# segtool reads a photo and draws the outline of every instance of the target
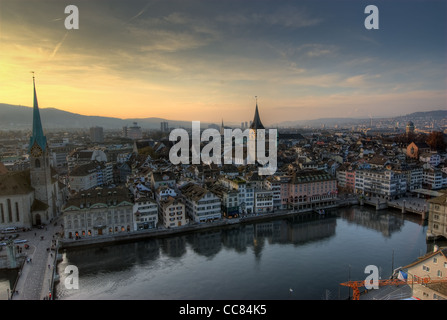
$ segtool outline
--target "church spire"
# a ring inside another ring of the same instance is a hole
[[[255,130],[260,129],[265,129],[260,119],[258,108],[257,99],[257,95],[256,98],[256,107],[255,112],[254,119],[250,127],[250,128]]]
[[[45,151],[47,144],[46,138],[43,133],[43,131],[38,104],[37,96],[36,92],[34,72],[33,73],[33,87],[34,91],[33,112],[33,123],[32,134],[30,138],[29,148],[31,149],[32,148],[34,144],[36,144],[40,147],[42,151]]]

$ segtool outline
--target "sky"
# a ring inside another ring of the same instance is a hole
[[[172,120],[235,123],[252,120],[257,99],[262,122],[267,126],[285,121],[314,119],[328,117],[391,117],[421,111],[447,109],[447,25],[447,1],[443,0],[351,0],[292,0],[153,0],[149,1],[75,0],[0,0],[0,103],[33,106],[31,70],[35,73],[39,108],[55,108],[81,114],[128,118],[160,117]],[[79,11],[79,29],[66,29],[64,22],[70,14],[64,12],[67,5],[76,5]],[[370,3],[378,8],[378,29],[367,30],[364,23],[370,14],[364,10]]]

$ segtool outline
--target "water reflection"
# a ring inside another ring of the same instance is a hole
[[[244,287],[238,294],[256,298],[257,292],[270,292],[267,298],[282,299],[283,288],[298,280],[301,287],[304,279],[318,276],[323,280],[314,288],[308,288],[303,297],[312,297],[312,290],[320,290],[318,297],[331,286],[331,290],[337,290],[338,283],[346,281],[346,262],[360,271],[356,276],[363,276],[364,266],[372,262],[389,267],[391,250],[398,250],[401,261],[395,263],[411,263],[427,247],[424,234],[415,235],[414,230],[424,230],[417,221],[413,222],[406,216],[390,211],[377,211],[366,208],[356,207],[340,210],[324,217],[316,215],[299,216],[248,224],[234,225],[230,227],[186,234],[167,238],[150,239],[129,243],[92,248],[71,249],[64,254],[64,258],[58,267],[61,280],[56,289],[56,295],[63,300],[73,294],[63,288],[65,265],[72,264],[79,267],[81,279],[88,278],[88,284],[84,284],[85,292],[74,293],[79,298],[95,297],[100,298],[120,298],[116,288],[133,287],[119,290],[139,292],[137,297],[152,298],[162,296],[167,298],[188,297],[224,298],[227,293],[231,298],[237,288]],[[95,287],[106,282],[113,283],[114,293],[99,292]],[[218,282],[223,270],[229,270],[231,275],[224,283]],[[328,264],[334,266],[330,276],[321,277],[321,273],[328,273]],[[186,277],[193,286],[177,281]],[[411,237],[415,238],[411,248],[408,241]],[[306,276],[297,280],[297,275]],[[140,286],[143,282],[147,284],[144,288]],[[225,289],[216,289],[224,285]]]
[[[256,255],[260,255],[265,241],[271,244],[292,244],[297,245],[329,238],[335,235],[337,215],[333,214],[327,217],[322,217],[314,215],[304,219],[298,216],[277,220],[228,227],[217,230],[195,232],[190,234],[166,238],[152,239],[116,245],[109,245],[90,249],[84,248],[71,249],[66,256],[67,264],[83,265],[84,272],[89,273],[106,266],[109,271],[123,270],[137,264],[146,264],[160,257],[161,253],[173,258],[180,258],[188,253],[187,246],[198,255],[211,259],[219,253],[223,248],[230,249],[243,253],[249,248],[253,249]]]
[[[17,270],[13,270],[4,269],[0,270],[0,300],[7,300],[8,298],[8,294],[12,289],[17,278]]]

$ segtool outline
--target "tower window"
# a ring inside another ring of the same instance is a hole
[[[8,213],[8,222],[13,222],[12,214],[11,201],[10,199],[7,199]]]
[[[35,161],[35,168],[40,168],[40,161],[41,160],[37,159]]]
[[[0,222],[3,223],[5,223],[4,209],[3,204],[4,203],[0,203],[0,208],[1,218]]]
[[[20,221],[19,206],[17,202],[15,203],[16,215],[16,221],[18,222]]]

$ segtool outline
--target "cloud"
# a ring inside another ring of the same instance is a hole
[[[278,26],[295,29],[299,28],[315,26],[324,21],[320,18],[315,17],[308,13],[306,9],[293,6],[278,6],[273,12],[265,12],[261,9],[253,8],[250,7],[251,10],[240,10],[246,12],[228,13],[218,15],[215,19],[217,21],[232,26],[240,26],[257,25]],[[263,10],[265,11],[269,11],[272,8],[268,8],[269,10]]]
[[[66,32],[63,37],[61,41],[57,44],[50,56],[49,59],[50,60],[54,59],[53,58],[56,54],[59,49],[65,40],[68,34],[68,32]]]

